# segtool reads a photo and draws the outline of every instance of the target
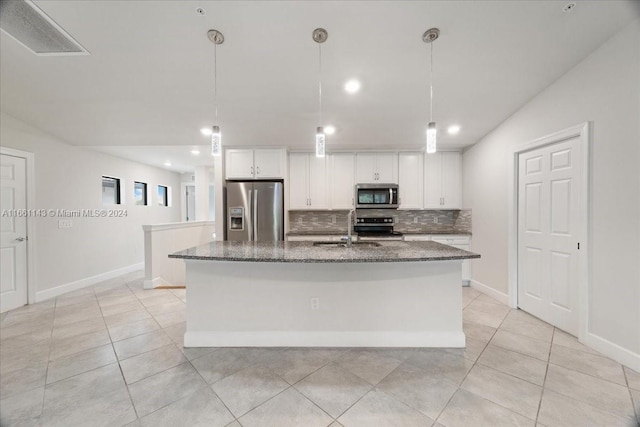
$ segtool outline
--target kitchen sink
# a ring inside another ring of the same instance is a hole
[[[342,241],[318,241],[313,243],[314,246],[327,247],[337,247],[342,248],[347,247],[347,243]],[[352,247],[366,248],[377,247],[381,246],[380,243],[375,242],[371,241],[356,241],[352,243]]]

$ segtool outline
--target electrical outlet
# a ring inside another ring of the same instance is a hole
[[[71,228],[73,227],[73,223],[72,220],[59,220],[58,223],[58,228],[60,229],[67,228]]]
[[[437,216],[433,218],[433,222],[434,224],[438,224],[439,223],[438,218]]]
[[[418,222],[418,218],[416,215],[414,218],[414,224],[417,224]]]
[[[331,215],[331,224],[336,224],[336,215]]]
[[[318,297],[312,297],[310,300],[311,310],[319,310],[320,306],[320,302]]]

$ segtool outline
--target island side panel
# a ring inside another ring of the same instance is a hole
[[[186,347],[286,346],[377,347],[465,347],[465,340],[462,325],[461,261],[393,262],[371,263],[288,263],[187,260],[187,325],[184,342]],[[311,298],[319,298],[319,309],[313,310],[311,306]]]

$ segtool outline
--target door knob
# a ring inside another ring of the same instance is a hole
[[[15,239],[16,241],[21,242],[27,240],[23,237],[19,237]]]

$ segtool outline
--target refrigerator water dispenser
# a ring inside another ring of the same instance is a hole
[[[244,230],[244,207],[234,207],[229,209],[229,226],[230,230]]]

